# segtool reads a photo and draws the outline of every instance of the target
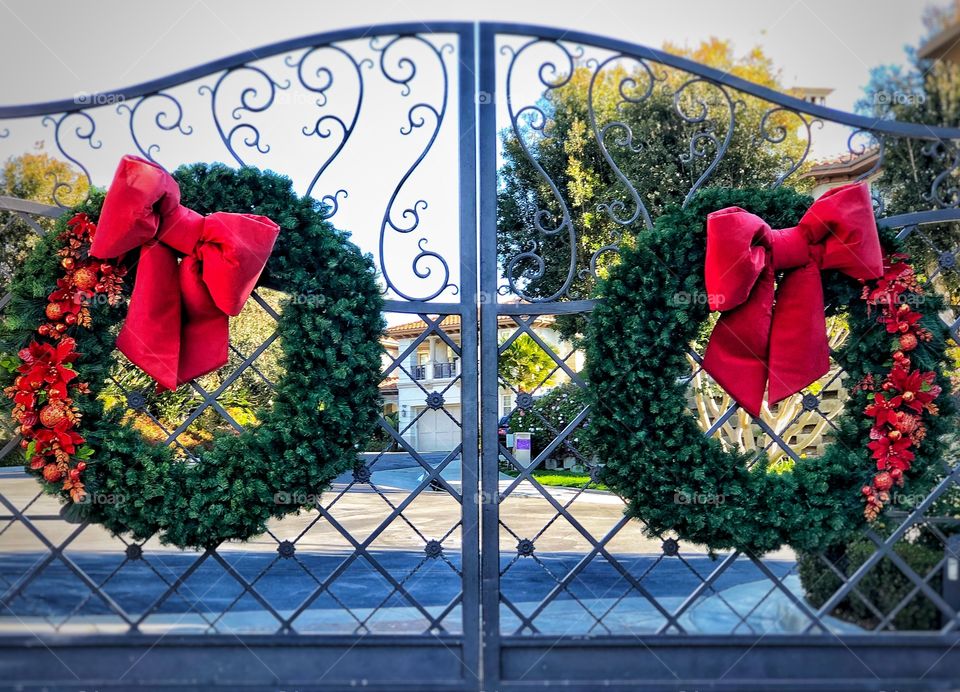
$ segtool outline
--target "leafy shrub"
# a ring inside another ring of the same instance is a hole
[[[398,445],[392,436],[378,424],[373,430],[365,446],[365,451],[378,453],[383,452],[397,451]],[[399,430],[399,411],[394,412],[383,415],[384,420],[396,430]]]
[[[887,616],[914,588],[914,584],[889,558],[884,558],[859,581],[856,590],[872,603],[880,613]],[[819,609],[843,584],[839,578],[816,554],[802,553],[798,558],[799,574],[808,602]],[[888,626],[899,630],[935,630],[941,627],[940,612],[933,603],[921,593],[916,595],[890,622]],[[936,547],[929,542],[900,541],[893,550],[922,578],[943,558],[944,550],[942,544]],[[825,556],[848,578],[877,550],[875,544],[866,537],[846,545],[842,554],[837,551],[828,551]],[[875,628],[881,621],[859,596],[851,593],[828,614],[869,629]],[[941,586],[941,577],[938,573],[928,581],[930,588],[939,593]]]
[[[588,404],[585,390],[572,382],[557,387],[535,400],[533,406],[527,411],[517,410],[512,414],[510,426],[513,432],[532,432],[532,452],[535,456],[545,449],[583,410]],[[586,443],[584,432],[589,419],[585,419],[553,452],[550,457],[561,459],[571,455],[577,458],[579,464],[586,464],[593,456],[593,449]]]
[[[960,487],[955,486],[940,496],[926,512],[926,516],[937,518],[937,532],[932,531],[921,523],[909,528],[904,539],[894,545],[894,551],[922,579],[943,559],[945,550],[944,539],[960,531]],[[886,617],[915,587],[915,583],[885,556],[857,584],[855,589]],[[818,609],[842,586],[841,580],[816,553],[798,553],[798,571],[807,601]],[[917,593],[897,614],[886,627],[901,630],[939,630],[941,626],[941,612],[923,593]],[[863,536],[847,544],[835,546],[824,551],[824,556],[848,578],[877,550],[875,543]],[[829,615],[866,628],[875,628],[882,620],[857,594],[852,593],[832,610]],[[922,498],[907,495],[901,505],[902,510],[911,512]],[[934,592],[941,593],[942,573],[936,573],[927,582]],[[880,521],[873,528],[885,538],[899,524],[887,525]],[[952,434],[949,438],[948,455],[957,451],[960,441]]]

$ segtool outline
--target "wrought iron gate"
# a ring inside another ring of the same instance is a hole
[[[382,427],[354,470],[315,500],[315,512],[276,524],[260,541],[193,554],[107,536],[96,527],[69,525],[23,473],[12,467],[0,475],[1,672],[7,680],[63,689],[133,685],[314,688],[508,689],[560,682],[572,689],[619,686],[764,688],[811,676],[824,687],[949,686],[958,679],[958,604],[947,583],[957,564],[956,543],[931,508],[958,480],[955,459],[946,459],[944,481],[896,517],[890,533],[865,533],[869,554],[851,568],[847,555],[818,556],[832,585],[817,607],[803,599],[792,554],[710,556],[669,536],[646,537],[639,522],[624,519],[619,499],[598,491],[603,465],[577,444],[591,411],[576,404],[582,357],[567,325],[589,317],[592,304],[584,291],[627,227],[650,225],[660,206],[656,190],[639,189],[625,162],[643,160],[642,137],[616,114],[664,96],[682,139],[674,153],[681,199],[710,183],[739,184],[750,172],[725,170],[731,148],[747,142],[773,155],[795,130],[805,145],[784,154],[774,186],[800,171],[818,127],[848,128],[846,146],[868,180],[881,171],[886,153],[908,143],[933,168],[926,209],[886,218],[884,224],[928,244],[937,273],[956,271],[949,224],[960,220],[955,178],[960,167],[960,130],[869,119],[798,100],[661,51],[575,32],[517,25],[444,23],[370,27],[292,39],[137,86],[48,104],[0,107],[0,147],[7,156],[38,140],[102,186],[120,154],[135,151],[170,168],[198,159],[278,168],[328,207],[330,217],[376,255],[391,318],[385,341]],[[219,418],[242,429],[233,384],[249,377],[251,391],[269,391],[269,333],[238,342],[227,378],[193,385],[176,417],[119,375],[115,392],[159,439],[189,454],[199,428]],[[581,133],[621,187],[597,212],[612,228],[609,242],[580,254],[564,173],[541,165],[541,144],[550,134],[553,97],[583,94]],[[508,141],[539,175],[528,245],[504,247],[498,223],[498,173]],[[756,446],[802,462],[796,426],[824,427],[834,373],[815,401],[778,423],[758,419]],[[582,488],[549,488],[532,475],[533,465],[500,433],[523,417],[534,429],[533,461],[572,466],[591,478]],[[521,339],[550,361],[539,385],[520,388],[501,372],[500,358]],[[0,200],[8,237],[45,233],[58,210],[7,198]],[[944,546],[943,557],[919,573],[897,548],[919,533]],[[878,604],[865,585],[875,572],[893,569],[907,586]],[[901,613],[920,603],[943,621],[928,632],[902,632]],[[594,86],[609,79],[622,98],[614,110],[594,107]],[[549,384],[565,398],[560,417],[546,418],[540,396]],[[740,413],[726,403],[709,422],[709,433],[721,435]],[[740,103],[765,103],[760,120],[743,125]],[[15,431],[5,431],[0,448],[7,461],[18,455]],[[66,204],[77,181],[57,180],[54,197]],[[271,314],[277,297],[260,294],[255,309]],[[867,614],[850,624],[853,600]],[[564,91],[577,75],[582,91]],[[956,336],[957,314],[944,314]]]

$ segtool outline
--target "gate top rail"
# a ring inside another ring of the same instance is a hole
[[[874,132],[927,140],[960,139],[960,128],[922,125],[891,120],[880,120],[811,103],[660,49],[589,33],[529,24],[486,22],[481,23],[442,21],[423,23],[392,23],[318,33],[281,41],[231,55],[162,77],[124,88],[91,94],[94,103],[114,98],[134,98],[158,92],[221,71],[241,66],[251,61],[274,56],[288,51],[340,41],[384,35],[409,35],[429,33],[471,33],[482,28],[497,34],[533,37],[606,49],[649,60],[699,76],[711,82],[729,87],[764,100],[816,118]],[[0,119],[12,119],[81,111],[89,108],[89,104],[79,103],[73,98],[25,104],[0,105]]]

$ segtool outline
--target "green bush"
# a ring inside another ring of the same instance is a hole
[[[857,583],[857,590],[885,616],[896,607],[914,588],[914,584],[889,558],[884,558]],[[818,609],[843,585],[840,579],[816,554],[803,553],[798,556],[798,571],[808,602]],[[895,616],[888,627],[900,630],[938,630],[941,626],[940,610],[926,597],[919,592]],[[893,549],[920,577],[925,577],[944,556],[944,547],[938,541],[925,540],[917,542],[901,541]],[[869,539],[863,537],[842,548],[827,552],[825,556],[848,578],[876,551],[876,545]],[[832,610],[829,615],[868,629],[874,629],[881,621],[859,596],[851,593]],[[928,581],[930,588],[939,593],[941,588],[941,575],[937,574]]]
[[[513,432],[532,432],[532,453],[536,455],[543,451],[587,405],[587,395],[584,389],[573,383],[569,383],[557,387],[535,400],[533,405],[528,411],[518,410],[512,415],[510,426]],[[584,431],[590,419],[586,419],[552,452],[551,457],[559,459],[569,456],[575,456],[580,464],[586,464],[593,456],[593,449],[586,443]]]
[[[960,487],[955,486],[939,497],[926,512],[926,516],[937,518],[936,533],[920,522],[907,532],[906,537],[894,546],[894,551],[922,579],[943,559],[945,550],[944,539],[960,531]],[[887,558],[882,558],[857,584],[857,591],[868,600],[886,617],[915,587],[915,583]],[[842,586],[841,580],[816,553],[798,553],[798,571],[808,602],[818,609]],[[897,614],[886,627],[901,630],[939,630],[942,624],[940,610],[922,593],[917,593]],[[836,545],[822,554],[848,578],[878,549],[873,541],[863,536],[845,545]],[[858,595],[852,594],[836,605],[829,615],[865,628],[875,628],[881,620]],[[906,495],[899,506],[901,513],[913,511],[922,497]],[[888,536],[898,523],[885,524],[882,519],[872,528],[883,537]],[[927,582],[933,591],[941,593],[942,575],[938,572]],[[953,435],[947,436],[948,456],[957,452],[959,441]]]
[[[377,424],[371,433],[368,440],[365,445],[365,451],[378,453],[385,452],[397,451],[398,445],[394,439],[381,425]],[[399,412],[394,412],[383,415],[384,420],[396,430],[399,430]]]

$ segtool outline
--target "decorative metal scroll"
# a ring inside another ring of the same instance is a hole
[[[294,179],[298,189],[325,205],[327,219],[335,216],[351,198],[343,170],[331,171],[350,149],[369,166],[383,165],[397,171],[393,183],[380,183],[383,191],[379,268],[386,293],[412,302],[454,296],[459,292],[447,247],[437,245],[435,238],[446,230],[443,220],[429,214],[430,200],[410,182],[436,150],[434,145],[444,127],[457,127],[457,120],[448,118],[451,85],[448,71],[457,64],[455,33],[419,31],[342,32],[338,41],[319,37],[289,42],[196,68],[140,87],[99,94],[84,94],[71,101],[0,108],[0,141],[35,129],[30,120],[39,119],[51,135],[41,146],[72,165],[91,185],[108,183],[104,167],[122,153],[135,153],[167,167],[193,162],[201,150],[205,161],[221,159],[236,166],[276,167],[270,161],[294,160],[312,168]],[[75,198],[69,180],[55,180],[54,201],[65,209]],[[383,110],[381,92],[391,88],[409,103],[402,109]],[[375,142],[384,159],[379,162],[361,152]],[[398,138],[414,141],[417,151],[410,153],[397,143]],[[296,122],[297,132],[289,132],[289,122]],[[391,155],[391,146],[404,151]]]
[[[539,184],[529,186],[536,207],[528,216],[525,246],[501,259],[504,279],[499,291],[537,304],[585,298],[582,285],[595,279],[604,254],[615,253],[623,234],[635,234],[651,227],[657,214],[656,195],[638,185],[637,172],[660,163],[643,133],[637,131],[641,111],[657,99],[672,101],[672,109],[655,111],[665,128],[681,135],[671,159],[687,187],[676,190],[676,200],[686,205],[698,191],[712,184],[737,184],[729,170],[719,181],[717,175],[733,152],[752,147],[778,162],[778,173],[762,183],[774,187],[802,182],[810,163],[814,132],[829,124],[849,127],[846,161],[876,154],[873,164],[858,179],[872,179],[882,168],[890,139],[917,140],[924,163],[938,171],[925,198],[936,208],[960,207],[956,175],[960,165],[960,131],[937,127],[937,133],[921,125],[869,120],[781,94],[662,51],[637,47],[632,51],[615,42],[596,41],[573,33],[546,32],[536,36],[506,31],[499,38],[499,53],[504,61],[502,87],[506,94],[507,136],[539,178]],[[598,201],[595,214],[611,227],[612,241],[590,249],[579,238],[584,233],[571,209],[567,172],[547,169],[543,147],[558,147],[553,130],[558,109],[568,118],[583,117],[599,159],[591,169],[609,182],[612,198]],[[618,99],[613,108],[597,104],[600,83]],[[884,213],[885,201],[877,193],[873,199],[878,216]]]

